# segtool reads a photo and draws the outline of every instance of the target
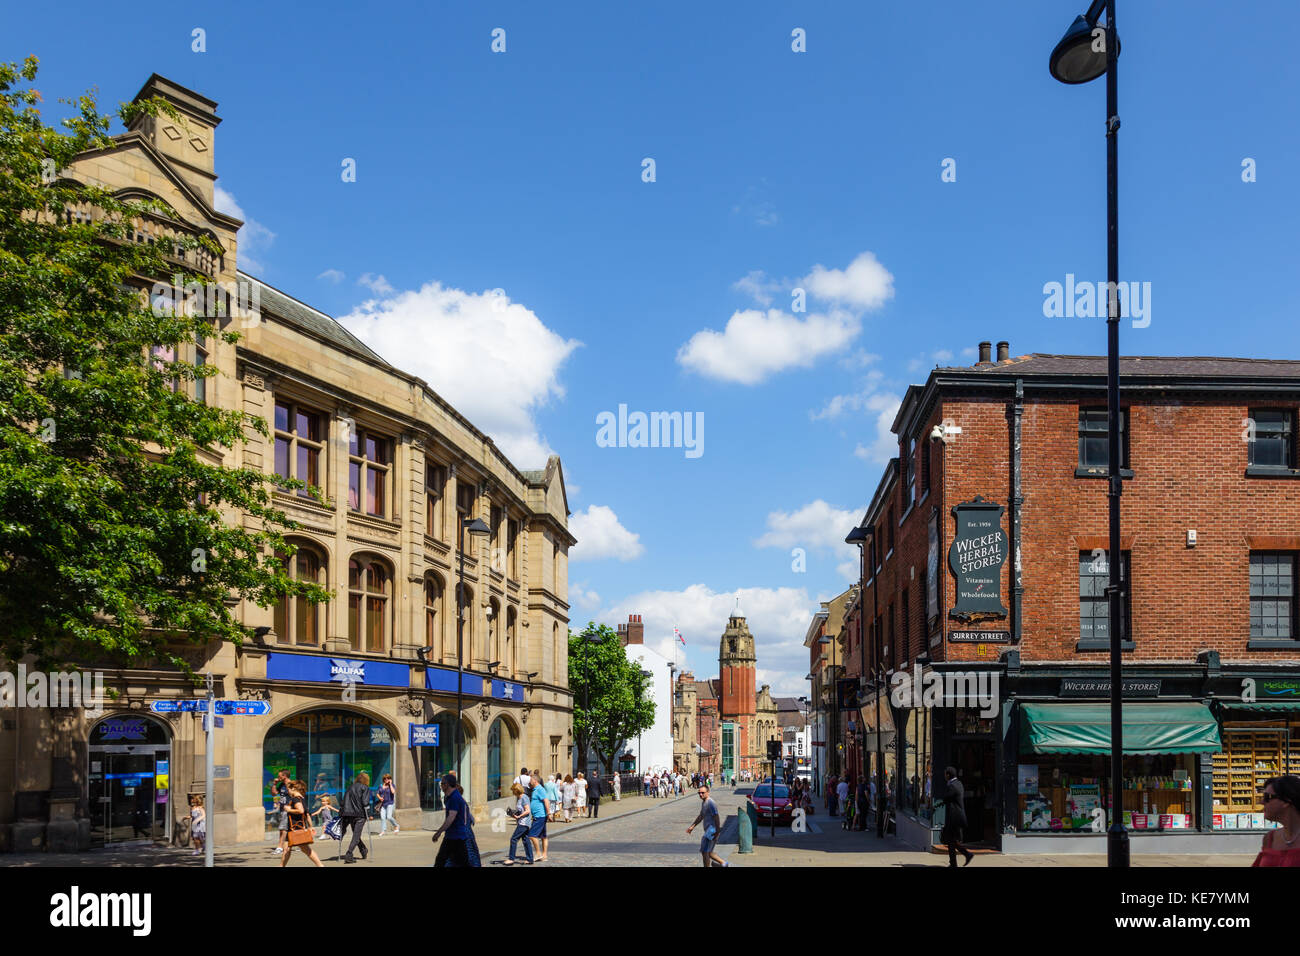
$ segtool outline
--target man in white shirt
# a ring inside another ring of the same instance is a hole
[[[849,786],[846,780],[842,778],[837,785],[836,790],[838,802],[838,806],[842,811],[846,804],[849,793]]]
[[[521,768],[519,776],[513,782],[518,784],[524,789],[526,793],[531,790],[532,786],[530,771],[526,768]]]

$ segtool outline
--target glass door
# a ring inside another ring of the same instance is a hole
[[[167,838],[167,806],[169,795],[169,752],[149,749],[135,753],[91,750],[90,798],[93,844],[109,844],[141,841],[156,842]]]

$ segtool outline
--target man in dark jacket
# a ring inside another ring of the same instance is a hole
[[[370,800],[368,774],[364,772],[358,774],[353,783],[344,794],[340,811],[340,842],[345,836],[350,825],[353,833],[351,842],[343,858],[345,863],[357,863],[354,853],[359,846],[362,859],[366,859],[368,852],[362,838]]]
[[[588,782],[588,802],[590,809],[590,817],[597,818],[603,789],[599,774],[593,774]]]
[[[964,787],[958,778],[955,768],[949,766],[944,770],[947,784],[943,801],[945,808],[945,820],[941,836],[947,847],[950,861],[949,867],[956,868],[956,853],[961,852],[965,858],[964,865],[968,865],[973,857],[972,853],[962,845],[963,832],[968,823],[964,808]]]

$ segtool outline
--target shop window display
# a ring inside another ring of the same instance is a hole
[[[1049,758],[1042,755],[1022,754],[1017,773],[1019,816],[1016,829],[1022,832],[1104,832],[1108,825],[1111,802],[1108,758],[1102,755],[1064,755]],[[1134,831],[1188,830],[1197,827],[1193,784],[1195,755],[1189,754],[1125,755],[1123,768],[1125,776],[1123,804],[1125,826]]]
[[[1300,754],[1296,747],[1296,737],[1300,732],[1300,721],[1278,721],[1226,723],[1223,729],[1224,750],[1212,757],[1213,829],[1234,830],[1265,829],[1274,826],[1264,820],[1261,793],[1265,780],[1278,775],[1300,773]]]
[[[393,743],[387,727],[364,715],[342,710],[318,710],[297,714],[273,725],[263,743],[263,797],[268,830],[279,826],[270,786],[280,769],[287,769],[293,779],[301,779],[308,784],[308,808],[313,812],[320,808],[322,795],[330,795],[335,807],[340,807],[343,793],[360,772],[369,773],[372,788],[376,788],[383,774],[393,772]]]

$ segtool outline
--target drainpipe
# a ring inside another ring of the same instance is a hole
[[[1015,397],[1013,405],[1011,540],[1013,563],[1012,608],[1012,645],[1018,647],[1021,639],[1023,587],[1021,553],[1021,507],[1023,503],[1021,455],[1024,395],[1023,380],[1017,377],[1015,384]]]

